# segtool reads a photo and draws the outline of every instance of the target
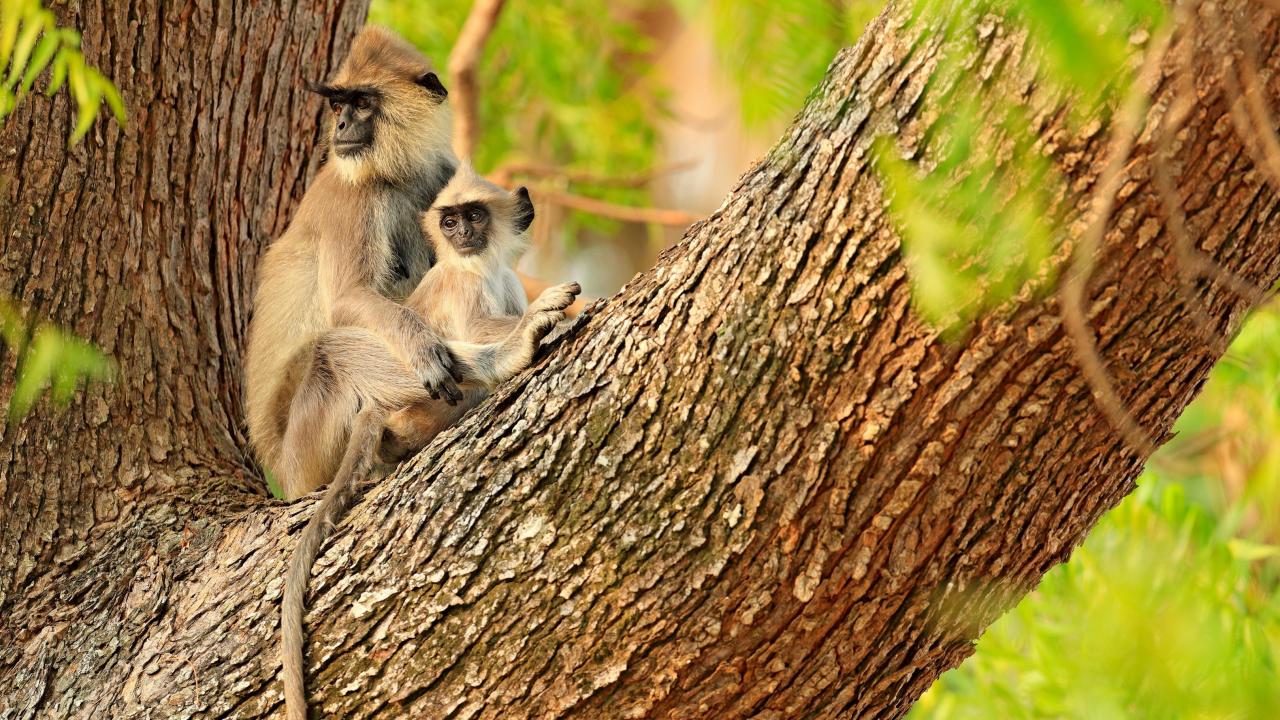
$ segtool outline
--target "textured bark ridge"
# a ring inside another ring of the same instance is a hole
[[[966,657],[978,632],[1036,583],[1131,486],[1144,460],[1125,448],[1090,397],[1052,298],[1027,296],[949,344],[911,314],[909,284],[870,158],[876,136],[894,135],[905,153],[922,157],[932,112],[921,99],[938,52],[886,14],[856,47],[842,53],[797,123],[713,216],[571,332],[541,365],[512,382],[393,477],[372,486],[319,560],[308,613],[310,689],[330,717],[614,718],[899,717],[938,674]],[[136,121],[65,168],[56,149],[61,126],[42,127],[30,109],[2,136],[27,167],[5,210],[5,278],[23,299],[108,346],[127,371],[123,383],[92,393],[66,416],[46,412],[8,432],[2,541],[3,576],[0,715],[19,717],[262,717],[278,712],[277,613],[287,552],[314,502],[285,506],[235,490],[237,387],[250,262],[300,190],[310,133],[258,135],[310,120],[289,71],[306,58],[330,64],[361,14],[345,5],[318,15],[245,10],[266,47],[240,48],[221,30],[193,43],[225,48],[224,64],[126,81]],[[1164,82],[1126,174],[1090,291],[1089,321],[1121,397],[1153,434],[1165,434],[1223,349],[1191,321],[1150,174],[1151,135],[1171,88]],[[1199,104],[1177,138],[1176,179],[1201,250],[1261,285],[1280,276],[1276,200],[1233,132],[1217,63],[1200,63]],[[1083,197],[1104,163],[1105,130],[1068,131],[1059,105],[1035,89],[1019,37],[992,23],[975,64],[1010,96],[1025,98],[1048,151]],[[158,51],[156,26],[122,16],[91,34],[106,58]],[[1228,335],[1248,308],[1231,293],[1200,282],[1196,303]],[[1268,16],[1258,16],[1268,102],[1276,102],[1277,29]],[[83,182],[84,175],[131,178],[107,195]],[[163,27],[232,27],[223,17],[197,23],[175,15]],[[265,163],[287,167],[285,190],[259,173]],[[197,193],[204,162],[225,170]],[[162,67],[186,63],[187,52],[159,57]],[[96,207],[96,222],[67,209]]]

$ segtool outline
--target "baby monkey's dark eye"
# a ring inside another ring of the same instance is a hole
[[[458,224],[457,219],[451,216],[445,218],[442,222],[442,226],[447,229],[454,229]]]
[[[484,217],[483,212],[478,210],[473,210],[468,213],[468,220],[473,223],[477,223],[481,221]]]

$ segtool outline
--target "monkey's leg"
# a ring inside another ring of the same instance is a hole
[[[286,500],[292,501],[329,482],[336,473],[352,422],[361,405],[353,389],[335,382],[330,368],[317,368],[313,365],[313,369],[299,386],[294,396],[282,445],[281,466],[277,469],[279,482]]]
[[[386,412],[427,398],[426,392],[409,369],[396,357],[379,337],[368,330],[347,327],[333,330],[318,339],[309,369],[294,394],[282,446],[280,467],[276,469],[285,499],[294,500],[329,482],[335,476],[354,419],[361,408],[375,406]]]
[[[380,461],[387,464],[396,464],[410,457],[428,445],[437,434],[456,423],[468,412],[480,403],[490,393],[482,388],[463,386],[463,400],[452,406],[440,400],[429,400],[413,404],[391,414],[386,421],[378,451]]]

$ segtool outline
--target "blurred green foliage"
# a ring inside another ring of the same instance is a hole
[[[65,84],[69,89],[77,107],[77,120],[68,142],[74,145],[88,133],[104,101],[120,124],[126,123],[126,113],[123,101],[116,89],[98,70],[88,65],[80,51],[80,34],[73,29],[58,27],[55,15],[38,0],[0,0],[0,70],[7,69],[0,81],[0,123],[12,112],[18,103],[32,88],[37,79],[47,68],[51,75],[45,89],[46,94],[53,95]]]
[[[1025,130],[1029,122],[1018,107],[1008,107],[993,117],[984,112],[979,96],[961,92],[948,100],[954,112],[945,122],[948,126],[936,149],[936,164],[928,173],[917,173],[914,165],[898,157],[890,140],[879,144],[878,167],[890,192],[890,209],[902,234],[904,257],[912,277],[913,300],[919,313],[942,328],[958,330],[992,304],[1013,296],[1026,282],[1044,268],[1056,246],[1055,198],[1061,193],[1061,181],[1048,160],[1036,150],[1033,136]]]
[[[86,135],[104,101],[120,124],[126,121],[124,103],[114,86],[84,59],[80,51],[80,34],[74,30],[58,27],[55,15],[36,0],[0,0],[0,95],[0,125],[10,115],[46,69],[51,73],[45,92],[50,96],[67,84],[77,107],[77,121],[68,141],[72,146]],[[10,422],[25,416],[47,389],[56,403],[64,404],[70,400],[82,379],[107,379],[112,374],[112,363],[95,348],[45,322],[33,328],[23,312],[0,296],[0,342],[14,354],[17,376],[6,404]]]
[[[725,73],[739,91],[741,116],[750,129],[790,119],[817,84],[839,47],[850,43],[878,8],[879,2],[814,0],[747,1],[655,0],[567,0],[556,3],[506,3],[479,67],[481,130],[474,161],[486,173],[508,164],[532,162],[554,166],[579,177],[559,179],[566,191],[639,207],[652,202],[644,184],[598,181],[634,177],[655,168],[659,154],[659,122],[669,117],[667,87],[654,70],[656,48],[652,32],[674,8],[681,22],[708,23]],[[389,26],[406,37],[442,68],[471,7],[471,0],[373,0],[369,21]],[[577,212],[562,231],[569,241],[581,224],[599,225]]]
[[[1110,718],[1230,718],[1268,720],[1280,716],[1280,518],[1276,515],[1280,426],[1280,307],[1255,314],[1216,369],[1204,392],[1178,423],[1178,436],[1153,459],[1136,492],[1107,514],[1068,563],[1049,572],[1037,590],[985,632],[973,657],[941,678],[912,711],[911,718],[942,720],[1002,718],[1103,720]]]
[[[1054,275],[1051,259],[1063,241],[1064,224],[1058,207],[1066,194],[1064,180],[1046,156],[1028,107],[1014,100],[1022,91],[997,85],[1000,77],[980,71],[985,45],[994,34],[994,17],[1005,17],[1006,30],[1024,28],[1040,69],[1035,81],[1040,92],[1070,100],[1072,123],[1105,121],[1133,85],[1144,47],[1167,22],[1165,5],[1157,0],[1078,0],[1066,3],[1041,0],[981,0],[967,4],[948,0],[916,0],[914,19],[945,40],[928,103],[940,110],[928,134],[936,140],[923,164],[902,160],[894,142],[882,142],[876,157],[891,200],[891,211],[903,239],[904,255],[912,275],[915,304],[922,316],[941,328],[958,331],[984,311],[1015,296],[1023,287],[1045,287]]]
[[[9,420],[14,421],[26,415],[45,391],[50,389],[53,400],[60,404],[67,404],[82,380],[93,379],[106,380],[112,375],[112,364],[99,350],[50,324],[44,323],[32,328],[29,319],[10,303],[0,300],[0,339],[5,347],[16,355],[17,379],[12,392],[7,401]]]

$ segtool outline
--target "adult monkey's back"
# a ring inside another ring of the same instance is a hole
[[[419,219],[451,177],[458,163],[449,146],[451,121],[444,88],[426,58],[401,39],[378,27],[362,31],[332,83],[312,88],[326,98],[332,111],[326,136],[330,160],[320,169],[286,232],[273,243],[261,262],[246,364],[247,407],[251,442],[262,463],[274,474],[287,499],[294,500],[329,481],[330,487],[299,539],[286,581],[282,615],[282,660],[289,719],[306,720],[302,616],[307,581],[318,549],[353,500],[355,479],[369,469],[369,437],[378,435],[387,408],[401,407],[426,397],[460,398],[446,347],[418,316],[399,302],[415,287],[432,262]]]

